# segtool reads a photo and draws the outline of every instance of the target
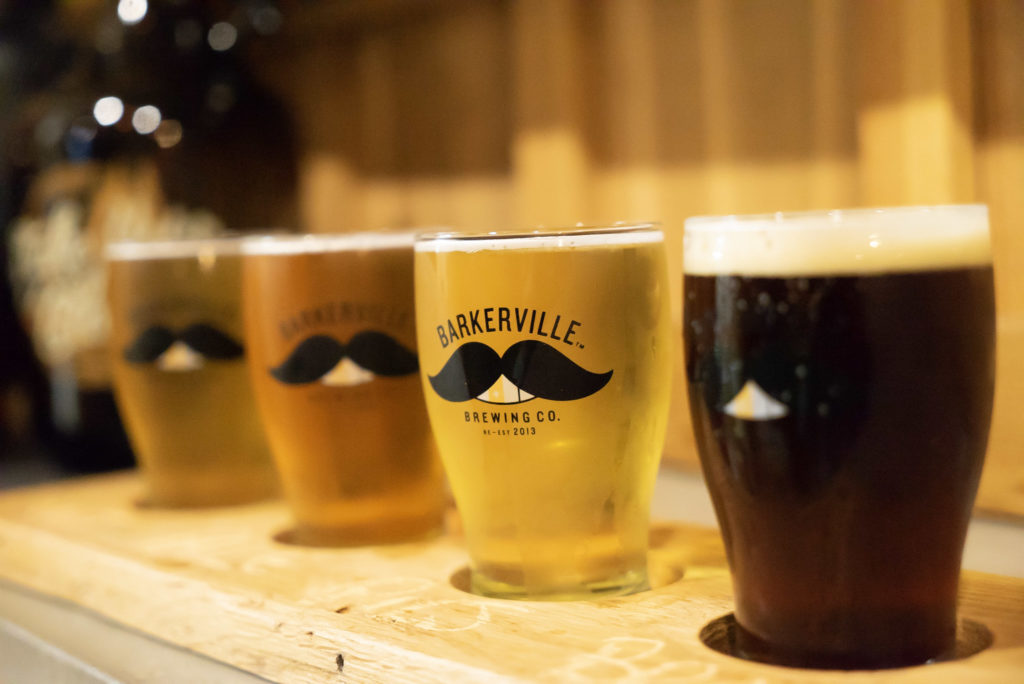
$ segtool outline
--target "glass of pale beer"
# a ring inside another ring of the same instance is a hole
[[[471,591],[491,597],[530,599],[574,599],[632,593],[648,587],[646,560],[650,501],[666,427],[671,371],[669,295],[663,233],[655,226],[641,225],[547,233],[422,236],[416,243],[416,306],[422,382],[432,425],[461,517],[471,562]]]
[[[241,309],[241,242],[236,238],[114,242],[107,246],[108,301],[112,324],[111,348],[114,385],[117,401],[142,471],[145,488],[144,503],[158,506],[181,507],[240,503],[268,497],[276,492],[276,479],[254,403],[244,359],[245,340]]]
[[[338,235],[276,236],[250,239],[245,245],[244,302],[250,369],[259,408],[296,527],[287,536],[292,542],[311,545],[349,545],[400,542],[426,537],[442,529],[446,502],[442,470],[434,446],[418,378],[418,361],[414,319],[413,270],[413,232],[369,232]]]
[[[986,447],[994,388],[994,297],[987,210],[985,206],[935,206],[689,219],[684,236],[684,343],[691,412],[703,469],[721,528],[733,577],[738,649],[749,657],[788,665],[836,668],[881,668],[921,663],[948,654],[955,645],[957,592],[962,550]]]

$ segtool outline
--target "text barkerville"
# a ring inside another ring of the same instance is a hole
[[[279,323],[279,330],[283,339],[288,340],[305,330],[344,323],[367,325],[388,329],[401,329],[410,327],[415,319],[408,310],[382,303],[329,302],[321,305],[302,310]]]
[[[547,312],[535,309],[514,307],[487,307],[458,314],[453,318],[435,327],[443,349],[451,343],[478,334],[504,331],[526,333],[561,341],[568,345],[572,345],[574,336],[581,323],[570,318],[568,324],[561,315],[552,315]]]

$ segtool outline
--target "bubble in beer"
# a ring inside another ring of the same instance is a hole
[[[746,311],[748,307],[746,300],[741,298],[737,300],[735,305],[737,310],[742,311]]]
[[[795,367],[794,372],[797,378],[801,379],[805,379],[808,374],[808,369],[806,365],[800,364]]]
[[[824,417],[828,415],[829,411],[829,405],[826,403],[819,403],[817,407],[817,412],[820,416]]]
[[[781,315],[785,315],[789,310],[789,304],[784,301],[777,303],[776,309],[777,313]]]
[[[758,296],[758,303],[760,307],[766,308],[770,307],[771,303],[771,299],[770,295],[766,292],[761,292]]]

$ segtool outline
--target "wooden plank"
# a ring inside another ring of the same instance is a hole
[[[974,47],[976,52],[977,79],[981,86],[976,94],[977,177],[978,197],[990,207],[998,308],[1000,312],[997,358],[997,395],[990,446],[978,502],[985,509],[1024,516],[1024,423],[1019,415],[1024,402],[1024,194],[1024,39],[1024,4],[1010,0],[972,3]]]
[[[651,562],[656,588],[633,596],[590,602],[550,603],[500,601],[471,596],[458,588],[466,560],[457,536],[418,544],[346,549],[316,549],[277,544],[272,535],[287,524],[287,514],[279,503],[197,511],[162,511],[132,506],[139,485],[132,475],[116,475],[11,492],[0,497],[0,578],[66,600],[146,633],[281,683],[335,681],[339,653],[345,658],[341,682],[455,682],[694,681],[768,683],[797,682],[979,682],[1004,684],[1024,668],[1024,580],[965,572],[961,597],[961,617],[983,624],[995,637],[994,645],[970,658],[936,665],[874,673],[816,672],[756,665],[712,651],[698,639],[702,626],[730,611],[730,585],[719,538],[713,530],[682,525],[656,525],[652,531]]]
[[[990,204],[1001,330],[1024,312],[1024,200],[1024,5],[1017,0],[686,0],[536,0],[477,2],[458,0],[359,2],[342,7],[289,8],[281,50],[265,51],[259,63],[294,109],[302,148],[301,198],[305,229],[325,231],[442,223],[473,231],[643,219],[664,221],[673,278],[673,314],[679,335],[680,229],[690,215],[873,205],[981,201]],[[990,457],[978,502],[1024,515],[1024,494],[1019,494],[1024,423],[1013,416],[1024,401],[1019,375],[1024,359],[1021,343],[1001,332],[999,393]],[[694,468],[696,461],[684,398],[681,353],[677,357],[667,459]]]
[[[808,198],[807,207],[814,209],[843,208],[857,205],[859,192],[856,157],[856,89],[851,86],[855,79],[854,42],[849,27],[854,19],[849,0],[819,0],[812,3],[810,10],[811,45],[810,49],[811,149],[807,172]]]
[[[1024,27],[1024,4],[1009,0],[974,3],[974,41],[977,57],[978,80],[981,84],[976,97],[978,197],[990,205],[999,305],[1001,311],[1013,314],[1024,314],[1024,162]]]
[[[883,0],[870,0],[857,4],[857,21],[860,101],[858,115],[861,203],[868,206],[952,203],[974,200],[972,125],[972,86],[969,9],[968,0],[906,0],[894,3]]]
[[[265,684],[269,681],[225,664],[161,642],[134,630],[125,628],[90,611],[81,610],[64,601],[57,601],[0,580],[0,675],[0,681],[13,683],[106,684],[123,684],[127,682],[150,684]]]
[[[592,220],[588,210],[589,159],[582,130],[584,125],[585,86],[582,67],[588,58],[583,51],[585,32],[582,25],[582,8],[572,0],[524,0],[513,4],[511,18],[513,34],[513,77],[516,96],[512,151],[515,205],[515,223],[520,226],[563,226]]]

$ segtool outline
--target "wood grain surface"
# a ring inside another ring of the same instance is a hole
[[[445,225],[471,231],[644,220],[660,220],[667,230],[676,328],[681,318],[681,231],[687,216],[865,206],[981,202],[990,206],[1000,331],[998,397],[990,452],[978,500],[981,508],[1024,517],[1024,422],[1017,418],[1024,396],[1024,149],[1024,5],[1016,0],[522,0],[467,1],[352,0],[345,3],[299,3],[280,38],[248,56],[256,74],[290,108],[300,149],[299,203],[303,230],[331,232],[411,225]],[[684,394],[681,344],[677,351],[666,460],[688,469],[698,464]]]
[[[134,475],[114,475],[9,492],[0,497],[0,579],[77,604],[140,631],[278,682],[669,682],[727,682],[761,684],[792,682],[979,682],[1005,684],[1024,672],[1024,580],[975,573],[964,574],[960,597],[966,647],[989,631],[993,643],[974,656],[939,664],[874,673],[819,672],[773,667],[742,661],[707,648],[698,637],[703,627],[731,611],[731,590],[720,541],[714,529],[657,523],[652,530],[651,567],[655,589],[634,596],[590,602],[546,603],[482,599],[464,592],[466,556],[455,535],[411,545],[344,549],[303,548],[273,541],[288,521],[280,502],[202,511],[162,511],[134,506],[139,484]]]

